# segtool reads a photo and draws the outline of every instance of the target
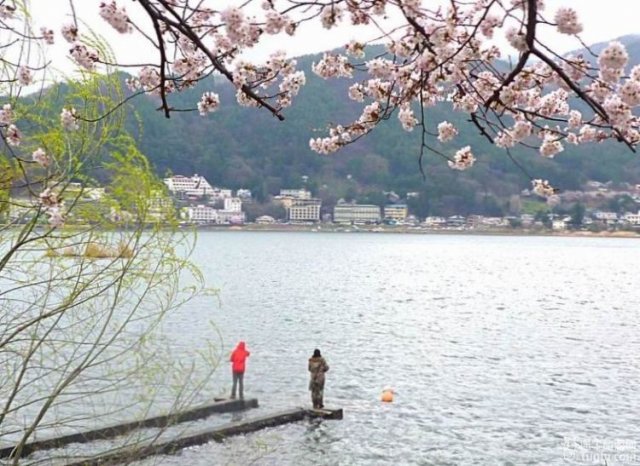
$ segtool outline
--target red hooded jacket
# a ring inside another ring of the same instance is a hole
[[[245,366],[246,358],[250,356],[250,352],[246,350],[245,343],[244,341],[240,341],[232,353],[230,358],[230,362],[232,362],[232,371],[238,373],[245,373]]]

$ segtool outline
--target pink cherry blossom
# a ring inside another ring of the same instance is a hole
[[[454,156],[453,160],[448,162],[449,167],[455,170],[465,170],[473,166],[475,162],[475,158],[471,150],[470,146],[466,146],[459,150],[458,150]]]
[[[582,33],[583,27],[578,18],[577,12],[571,8],[562,7],[557,10],[555,17],[555,21],[557,24],[558,31],[564,34],[577,34]]]
[[[12,19],[14,16],[16,8],[12,5],[6,5],[2,4],[1,6],[0,4],[0,19]]]
[[[43,167],[46,167],[50,165],[51,161],[51,159],[42,148],[38,148],[32,153],[32,157],[33,161],[37,163]]]
[[[400,108],[398,115],[398,119],[399,119],[403,127],[407,131],[412,131],[418,122],[417,118],[415,118],[414,112],[408,104],[403,104]]]
[[[627,64],[629,57],[624,45],[619,42],[615,41],[609,44],[601,53],[598,59],[599,65],[603,68],[609,68],[614,69],[623,68]]]
[[[630,79],[625,82],[620,89],[620,97],[623,102],[628,105],[632,107],[640,105],[640,81]]]
[[[514,125],[510,133],[511,136],[515,142],[519,142],[523,141],[527,138],[532,134],[532,125],[529,121],[525,121],[519,120]]]
[[[8,103],[3,105],[2,109],[0,109],[0,126],[6,126],[10,125],[13,121],[14,116],[11,104]]]
[[[50,45],[54,44],[54,31],[45,27],[41,27],[40,32],[46,44]]]
[[[121,33],[130,33],[133,29],[129,22],[129,19],[124,7],[118,8],[115,1],[111,1],[111,3],[100,3],[100,16],[112,26],[116,30]]]
[[[333,2],[323,7],[321,14],[321,20],[322,24],[326,29],[330,29],[336,25],[342,18],[342,9],[338,3],[333,3]]]
[[[78,117],[75,108],[71,107],[72,108],[63,108],[60,117],[63,128],[68,131],[74,131],[79,129]]]
[[[57,193],[49,188],[47,188],[41,192],[39,196],[40,203],[46,208],[52,207],[56,207],[59,205],[60,201]]]
[[[446,121],[442,121],[444,122],[439,123],[437,128],[438,130],[438,140],[442,142],[447,142],[453,139],[458,134],[458,130],[456,129],[454,125]]]
[[[63,37],[67,42],[71,43],[75,43],[78,39],[78,30],[76,26],[72,24],[67,24],[62,27],[61,32]]]
[[[325,53],[321,61],[312,65],[312,69],[314,73],[323,78],[345,77],[350,78],[353,76],[353,68],[349,63],[346,57],[339,55]]]
[[[25,67],[26,66],[22,66],[18,68],[18,80],[21,85],[26,86],[32,83],[33,81],[33,77],[29,68]]]
[[[365,45],[357,41],[351,40],[345,47],[346,53],[356,58],[360,58],[364,57],[365,53]]]
[[[522,52],[527,50],[528,48],[526,41],[526,37],[525,34],[514,27],[507,30],[506,35],[507,40],[511,46],[517,50]]]
[[[568,123],[568,127],[574,129],[579,129],[582,124],[582,113],[577,110],[572,110],[569,114],[569,118],[567,122]]]
[[[80,43],[76,42],[70,50],[70,54],[76,63],[82,67],[88,70],[93,70],[95,67],[95,63],[98,61],[99,57],[97,52]]]
[[[564,149],[557,137],[550,134],[547,134],[543,140],[543,142],[539,150],[541,155],[545,157],[552,158],[557,154],[563,151]]]
[[[218,109],[220,101],[219,102],[219,97],[216,93],[210,92],[205,92],[202,96],[200,101],[198,104],[198,110],[200,115],[204,116],[208,113],[214,112]]]
[[[556,191],[549,183],[547,180],[535,179],[532,180],[533,190],[534,193],[542,197],[549,197],[554,195]]]
[[[65,225],[65,220],[64,216],[60,207],[52,207],[45,210],[48,217],[48,222],[52,228],[59,228]]]
[[[19,146],[21,142],[22,138],[22,133],[14,124],[10,124],[6,131],[6,141],[9,145],[14,146]]]

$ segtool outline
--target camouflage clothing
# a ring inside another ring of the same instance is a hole
[[[325,380],[325,373],[330,369],[323,357],[313,357],[309,359],[308,368],[310,375],[309,389],[311,392],[312,403],[314,408],[323,408],[323,392]]]

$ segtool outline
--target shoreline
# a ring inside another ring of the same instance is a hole
[[[530,236],[559,237],[602,238],[640,238],[640,231],[604,231],[600,232],[578,231],[552,231],[517,229],[461,229],[451,228],[433,229],[403,226],[357,225],[341,225],[321,224],[317,225],[277,224],[268,224],[262,225],[252,224],[244,225],[187,225],[184,229],[193,228],[199,231],[262,232],[298,232],[321,233],[345,233],[390,234],[435,235],[467,235],[490,236]]]
[[[620,238],[633,239],[640,238],[640,231],[603,231],[599,232],[581,231],[560,231],[524,229],[498,229],[440,228],[436,229],[411,226],[368,225],[300,224],[255,224],[233,225],[206,224],[202,225],[193,224],[187,224],[179,226],[178,231],[185,231],[192,230],[196,231],[235,232],[292,232],[350,234],[356,233],[379,234],[439,235],[496,236],[565,237],[594,238]],[[80,231],[87,227],[82,225],[73,225]],[[114,231],[124,231],[128,229],[115,229]],[[161,231],[165,228],[160,226]],[[70,224],[67,228],[73,227]],[[15,227],[20,225],[10,225]]]

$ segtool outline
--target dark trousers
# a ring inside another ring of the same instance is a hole
[[[323,403],[323,399],[324,383],[320,384],[311,382],[310,385],[311,396],[312,402],[314,409],[322,408],[324,407]]]
[[[239,398],[243,400],[243,379],[244,373],[242,372],[233,372],[233,382],[232,389],[231,398],[236,398],[236,389],[239,384]]]

